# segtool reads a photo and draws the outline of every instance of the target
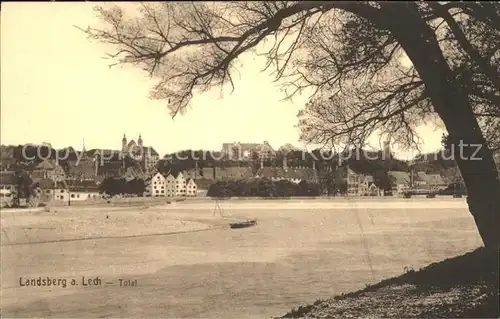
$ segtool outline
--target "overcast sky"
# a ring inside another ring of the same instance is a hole
[[[219,89],[194,98],[187,113],[172,120],[163,101],[152,101],[147,97],[153,82],[143,71],[127,66],[108,69],[110,61],[103,59],[106,52],[113,52],[111,48],[98,43],[88,41],[85,35],[73,26],[98,25],[90,2],[62,3],[33,3],[2,3],[1,21],[1,144],[16,144],[49,142],[56,148],[72,146],[80,150],[83,139],[87,148],[120,148],[123,134],[135,140],[141,132],[145,144],[153,146],[161,155],[183,149],[204,149],[221,150],[221,143],[237,141],[252,143],[267,140],[276,149],[288,142],[299,147],[305,147],[298,140],[296,112],[305,105],[306,98],[298,98],[291,102],[281,102],[282,96],[269,75],[259,72],[264,66],[264,61],[252,55],[247,55],[241,59],[243,66],[235,80],[236,91],[219,99]],[[441,130],[437,130],[432,126],[421,127],[420,133],[425,142],[423,151],[436,151],[440,146]],[[407,152],[398,154],[404,158],[410,156]]]

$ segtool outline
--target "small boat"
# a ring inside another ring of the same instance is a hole
[[[257,224],[257,221],[255,220],[248,220],[246,221],[231,223],[230,226],[232,229],[240,228],[244,228],[253,226]]]

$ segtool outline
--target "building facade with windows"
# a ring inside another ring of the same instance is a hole
[[[268,142],[267,140],[262,143],[240,143],[242,142],[224,143],[222,145],[222,154],[224,158],[235,161],[260,160],[269,160],[276,157],[276,153],[275,151]]]
[[[167,178],[165,178],[162,174],[158,173],[157,172],[150,180],[146,181],[146,190],[145,194],[146,196],[157,197],[165,197],[167,193],[166,182],[167,182]]]
[[[69,197],[69,189],[66,181],[55,181],[51,179],[46,178],[44,179],[34,180],[33,186],[37,193],[39,198],[41,202],[52,201],[68,201]]]
[[[175,174],[168,174],[165,178],[165,176],[159,173],[155,175],[147,182],[145,196],[158,197],[191,197],[196,196],[198,191],[196,181],[191,178],[185,178],[183,173],[181,172]]]
[[[143,139],[140,133],[137,142],[133,139],[127,143],[127,138],[124,133],[122,140],[122,153],[129,156],[135,160],[141,163],[142,168],[147,172],[153,171],[156,167],[160,158],[159,159],[159,155],[153,147],[149,146],[143,146]]]

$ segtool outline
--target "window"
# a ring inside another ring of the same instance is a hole
[[[63,193],[64,193],[64,190],[61,189],[60,192]]]
[[[71,194],[71,198],[74,198],[75,196],[75,194]]]

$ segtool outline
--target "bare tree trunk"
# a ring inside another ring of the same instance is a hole
[[[387,20],[385,27],[391,30],[408,55],[423,81],[436,111],[443,121],[450,135],[455,153],[455,158],[467,188],[468,195],[467,199],[470,211],[473,216],[485,247],[489,248],[498,249],[500,242],[500,238],[498,230],[500,211],[500,187],[492,154],[487,145],[469,102],[468,96],[456,82],[439,46],[434,33],[425,22],[420,19],[414,4],[396,4],[383,5],[387,15],[392,18]]]

